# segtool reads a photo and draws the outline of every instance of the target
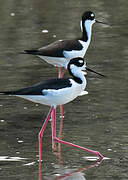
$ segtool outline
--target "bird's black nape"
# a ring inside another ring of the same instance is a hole
[[[95,14],[91,11],[87,11],[83,13],[82,17],[82,21],[89,20],[94,20],[95,18]]]
[[[75,58],[71,59],[68,65],[68,69],[69,73],[77,83],[81,84],[82,82],[82,80],[78,77],[73,74],[75,73],[72,73],[71,66],[71,65],[75,65],[77,67],[82,67],[85,63],[84,64],[84,59],[80,57]]]

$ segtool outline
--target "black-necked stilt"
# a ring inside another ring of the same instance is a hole
[[[80,22],[82,33],[82,34],[81,38],[72,40],[59,40],[52,43],[48,45],[38,49],[28,50],[24,50],[23,54],[28,54],[35,55],[39,57],[49,63],[55,66],[59,67],[59,77],[62,78],[63,74],[61,71],[61,67],[63,67],[66,69],[70,59],[77,57],[84,57],[85,54],[87,50],[91,40],[92,25],[96,22],[106,24],[95,19],[95,15],[93,12],[89,11],[83,13],[81,22]]]
[[[39,84],[26,88],[21,89],[16,91],[12,91],[0,92],[0,94],[11,95],[17,96],[38,103],[46,105],[51,106],[51,108],[43,125],[39,133],[39,161],[41,161],[41,147],[43,134],[46,126],[51,115],[52,119],[52,130],[53,150],[55,147],[55,142],[63,144],[66,144],[73,147],[79,148],[86,151],[93,153],[101,159],[104,157],[98,152],[79,146],[66,141],[60,140],[60,139],[56,137],[56,106],[60,105],[61,104],[65,104],[73,100],[82,93],[82,95],[86,86],[86,77],[85,79],[83,70],[89,70],[98,73],[88,68],[87,68],[83,58],[79,57],[77,58],[71,59],[68,65],[68,70],[72,78],[66,78],[49,80],[44,83]]]

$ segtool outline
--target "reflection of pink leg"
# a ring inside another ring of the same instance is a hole
[[[99,152],[89,149],[82,147],[78,145],[76,145],[72,143],[58,139],[56,136],[56,129],[54,125],[55,130],[54,128],[53,131],[53,136],[54,140],[58,143],[64,144],[74,147],[78,148],[83,150],[94,154],[100,158],[98,159],[103,159],[103,157]],[[53,109],[54,117],[54,124],[56,124],[56,114],[54,113],[56,113],[55,110],[56,109]]]
[[[100,160],[98,161],[93,164],[87,166],[83,168],[80,168],[68,173],[63,174],[65,175],[60,175],[60,176],[55,178],[54,180],[66,179],[70,179],[71,178],[67,178],[71,176],[72,177],[71,180],[73,178],[74,179],[72,175],[78,173],[85,171],[96,166],[96,167],[99,166],[102,161],[103,160]],[[75,176],[74,175],[74,177],[75,177]],[[81,178],[80,177],[80,179],[81,179]]]
[[[38,136],[39,140],[39,161],[41,161],[41,149],[43,134],[45,129],[49,119],[50,119],[51,114],[54,108],[55,107],[52,107],[49,112],[42,127],[40,131]]]
[[[42,180],[42,176],[41,167],[41,161],[39,161],[39,176],[38,180]]]

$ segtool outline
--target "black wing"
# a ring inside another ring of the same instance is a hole
[[[12,91],[0,92],[0,94],[15,95],[43,95],[43,92],[41,91],[50,89],[53,90],[53,89],[56,90],[68,87],[71,87],[71,84],[69,79],[68,78],[66,79],[62,78],[64,79],[54,79],[46,81],[45,83],[37,84],[33,86],[21,89],[16,91]]]
[[[43,56],[58,57],[64,57],[63,52],[64,50],[68,51],[75,50],[81,50],[83,48],[81,44],[78,40],[59,40],[55,42],[44,47],[34,50],[24,50],[25,55],[26,54],[29,54]]]

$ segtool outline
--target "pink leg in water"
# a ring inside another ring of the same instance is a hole
[[[61,149],[61,145],[59,142],[58,147],[58,151],[54,153],[57,157],[58,155],[59,164],[63,163],[62,162]],[[58,138],[61,139],[62,139],[62,135],[63,121],[63,116],[61,116],[60,122],[59,133]],[[63,113],[62,111],[61,113]],[[63,111],[63,108],[62,109]]]
[[[56,142],[59,143],[67,145],[78,148],[83,150],[94,154],[99,157],[100,160],[102,160],[104,156],[102,155],[97,151],[96,151],[82,147],[78,145],[76,145],[72,143],[66,141],[60,140],[60,139],[56,137],[56,127],[55,129],[56,125],[55,127],[56,121],[56,112],[54,107],[53,112],[53,118],[54,118],[53,122],[54,126],[53,131],[53,137]]]
[[[42,180],[42,176],[41,167],[41,161],[39,161],[39,176],[38,180]]]
[[[63,106],[60,106],[60,111],[61,117],[59,130],[59,134],[58,138],[61,139],[62,139],[62,135],[63,121]],[[58,153],[61,153],[61,144],[59,142],[58,149]]]
[[[58,139],[62,140],[60,139],[62,139],[62,135],[63,121],[63,116],[61,116],[60,124],[59,133]],[[61,149],[61,143],[59,143],[58,146],[58,156],[59,164],[62,164],[62,160]]]
[[[39,142],[39,161],[41,161],[41,152],[42,140],[44,131],[49,120],[52,112],[54,110],[54,106],[53,108],[52,106],[48,114],[42,127],[40,131],[38,136]]]

